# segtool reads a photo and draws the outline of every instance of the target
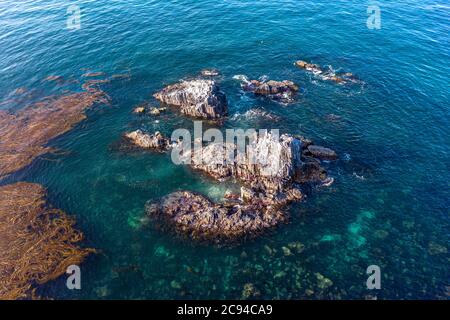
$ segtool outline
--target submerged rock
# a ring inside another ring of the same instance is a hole
[[[291,250],[289,249],[291,248],[286,247],[282,247],[283,254],[286,256],[291,256],[292,254]]]
[[[126,133],[124,136],[133,144],[141,148],[146,149],[153,149],[159,151],[165,151],[169,149],[171,144],[169,139],[165,138],[160,132],[155,132],[155,134],[147,134],[140,130],[137,130],[132,132]]]
[[[320,79],[334,82],[338,84],[353,83],[361,82],[356,76],[349,72],[335,72],[330,66],[326,69],[322,69],[319,65],[306,62],[307,61],[300,60],[293,63],[298,67],[306,70],[312,73],[320,78]]]
[[[227,100],[225,94],[222,92],[214,81],[210,80],[196,79],[198,80],[182,81],[176,84],[167,87],[154,95],[154,97],[163,103],[179,107],[182,113],[193,117],[207,119],[219,119],[227,115]]]
[[[241,298],[243,300],[245,300],[254,297],[252,298],[258,297],[261,295],[260,291],[256,288],[254,284],[250,283],[246,283],[242,291]]]
[[[236,241],[245,238],[252,238],[258,235],[265,230],[275,226],[281,222],[286,221],[286,215],[281,212],[274,207],[265,206],[260,202],[256,201],[246,204],[239,204],[228,206],[221,203],[215,203],[202,195],[193,192],[185,191],[179,191],[171,194],[156,202],[149,202],[146,206],[146,213],[151,218],[164,222],[163,227],[174,229],[177,233],[185,235],[194,240],[201,241],[213,241],[219,244]]]
[[[49,75],[51,76],[47,76],[44,80],[45,81],[51,82],[53,81],[58,83],[62,83],[64,80],[64,78],[62,76],[58,75]]]
[[[322,73],[322,70],[320,66],[316,64],[308,63],[306,61],[298,60],[300,61],[296,61],[295,64],[296,66],[306,70],[309,71],[316,73]]]
[[[134,114],[142,114],[146,112],[146,108],[144,107],[136,107],[133,111]]]
[[[316,273],[315,275],[317,280],[317,286],[321,289],[323,290],[328,288],[332,286],[333,284],[333,282],[332,281],[321,274],[320,273]]]
[[[164,107],[156,108],[158,107],[152,107],[150,110],[150,114],[153,115],[157,116],[161,114],[161,113],[166,111],[168,109]]]
[[[260,108],[254,108],[256,109],[251,109],[242,114],[238,113],[233,116],[234,121],[235,120],[239,118],[243,118],[247,120],[252,119],[257,119],[259,118],[267,120],[276,121],[274,122],[280,121],[280,117],[270,112],[264,110]]]
[[[336,160],[338,157],[337,153],[333,150],[328,148],[323,147],[314,145],[311,145],[307,147],[307,148],[304,152],[305,154],[310,155],[316,158],[324,160]]]
[[[430,242],[428,248],[428,253],[431,255],[447,254],[448,251],[446,247],[442,245],[438,244],[434,242]]]
[[[292,242],[288,244],[288,248],[290,248],[292,250],[296,251],[296,253],[302,253],[304,251],[305,247],[305,245],[299,242]]]

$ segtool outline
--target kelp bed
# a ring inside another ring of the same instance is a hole
[[[80,264],[88,254],[94,251],[93,249],[82,249],[75,245],[83,239],[83,234],[73,228],[74,220],[58,209],[51,208],[46,201],[46,189],[38,184],[20,182],[0,187],[0,299],[22,299],[34,296],[33,284],[42,284],[57,277],[66,272],[66,268],[73,264]]]
[[[27,166],[37,157],[51,151],[51,148],[45,146],[50,140],[70,130],[73,126],[86,118],[84,111],[96,103],[105,103],[109,100],[104,92],[89,86],[87,91],[56,97],[49,97],[40,102],[27,107],[14,114],[0,110],[0,179]]]
[[[65,273],[68,266],[81,263],[87,255],[96,250],[90,249],[82,249],[76,245],[84,236],[72,227],[75,221],[60,210],[51,207],[46,201],[46,189],[38,184],[19,182],[0,187],[0,299],[22,299],[35,298],[35,286],[54,279]],[[109,81],[109,79],[91,79],[82,84],[84,91],[58,96],[48,97],[39,102],[24,108],[15,113],[0,110],[0,180],[30,165],[34,159],[53,150],[46,144],[52,139],[67,132],[75,125],[86,118],[85,110],[97,103],[109,103],[109,98],[102,90],[98,89],[98,85]]]

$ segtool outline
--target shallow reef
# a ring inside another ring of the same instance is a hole
[[[361,83],[360,79],[353,74],[349,72],[338,72],[334,71],[332,67],[323,68],[317,64],[309,63],[303,60],[299,60],[294,63],[294,65],[311,73],[320,79],[326,81],[330,81],[338,84]]]

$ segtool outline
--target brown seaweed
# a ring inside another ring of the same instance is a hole
[[[59,209],[51,208],[46,201],[46,189],[38,184],[20,182],[0,187],[0,300],[24,299],[34,297],[34,285],[46,283],[65,273],[68,266],[80,264],[88,254],[95,252],[95,250],[79,248],[76,244],[83,239],[83,234],[73,228],[75,221]]]
[[[75,245],[84,238],[82,234],[73,228],[75,221],[60,210],[52,208],[46,202],[46,191],[42,185],[23,182],[0,186],[0,299],[23,299],[35,297],[35,286],[54,279],[64,273],[69,265],[81,263],[88,254],[95,251],[92,249],[82,249]],[[39,102],[26,107],[14,113],[0,110],[0,179],[26,167],[36,158],[53,150],[47,146],[49,141],[67,132],[75,125],[86,118],[85,111],[96,103],[105,104],[109,102],[109,97],[97,86],[110,81],[109,79],[87,80],[82,87],[85,91],[44,98]]]
[[[52,150],[45,145],[52,139],[68,131],[76,124],[86,118],[85,110],[97,103],[108,103],[108,96],[102,91],[92,86],[96,84],[90,83],[85,87],[88,91],[73,93],[66,95],[49,97],[39,102],[24,108],[15,113],[10,113],[6,111],[0,110],[0,179],[5,177],[27,166],[37,157]]]

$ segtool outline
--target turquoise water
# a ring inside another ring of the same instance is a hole
[[[66,28],[68,1],[7,1],[0,2],[0,81],[2,108],[19,108],[49,95],[79,88],[72,80],[79,80],[86,69],[109,74],[130,73],[130,79],[115,80],[103,87],[112,99],[112,105],[90,109],[88,119],[67,134],[52,141],[51,145],[70,153],[43,157],[10,179],[38,182],[48,187],[51,202],[75,216],[86,237],[85,245],[98,248],[102,253],[90,257],[82,266],[82,290],[73,292],[66,289],[64,276],[40,289],[42,294],[59,298],[139,299],[146,298],[241,298],[244,285],[251,282],[260,293],[259,298],[358,299],[371,295],[380,298],[424,299],[448,298],[450,282],[449,262],[450,100],[449,92],[450,36],[450,6],[444,1],[379,1],[382,23],[380,31],[366,28],[368,1],[248,1],[244,0],[114,1],[76,1],[81,9],[81,29],[72,31]],[[291,207],[292,221],[250,243],[232,248],[217,248],[183,241],[142,223],[144,203],[180,189],[200,191],[216,199],[229,187],[172,164],[168,155],[145,153],[122,154],[111,147],[125,130],[140,128],[170,134],[175,128],[192,127],[192,121],[170,111],[156,123],[152,117],[137,117],[130,112],[139,103],[154,102],[150,95],[165,85],[195,74],[205,67],[216,67],[223,73],[219,83],[229,98],[231,115],[240,114],[253,107],[260,107],[282,118],[281,122],[235,117],[225,122],[225,127],[279,128],[283,132],[306,135],[319,144],[334,148],[341,156],[340,161],[325,165],[335,182],[329,189],[313,190],[306,201]],[[275,80],[290,79],[305,89],[296,103],[285,106],[244,94],[232,76],[243,73],[254,79],[266,75]],[[364,81],[358,86],[341,86],[319,81],[292,65],[298,58],[352,72]],[[379,264],[382,272],[382,290],[370,291],[366,288],[366,267]],[[304,244],[303,252],[285,256],[282,248],[292,242]],[[15,102],[8,102],[17,87],[25,87],[30,94]],[[41,81],[49,75],[62,75],[67,81],[61,85]],[[324,286],[318,273],[331,280],[332,286]]]

